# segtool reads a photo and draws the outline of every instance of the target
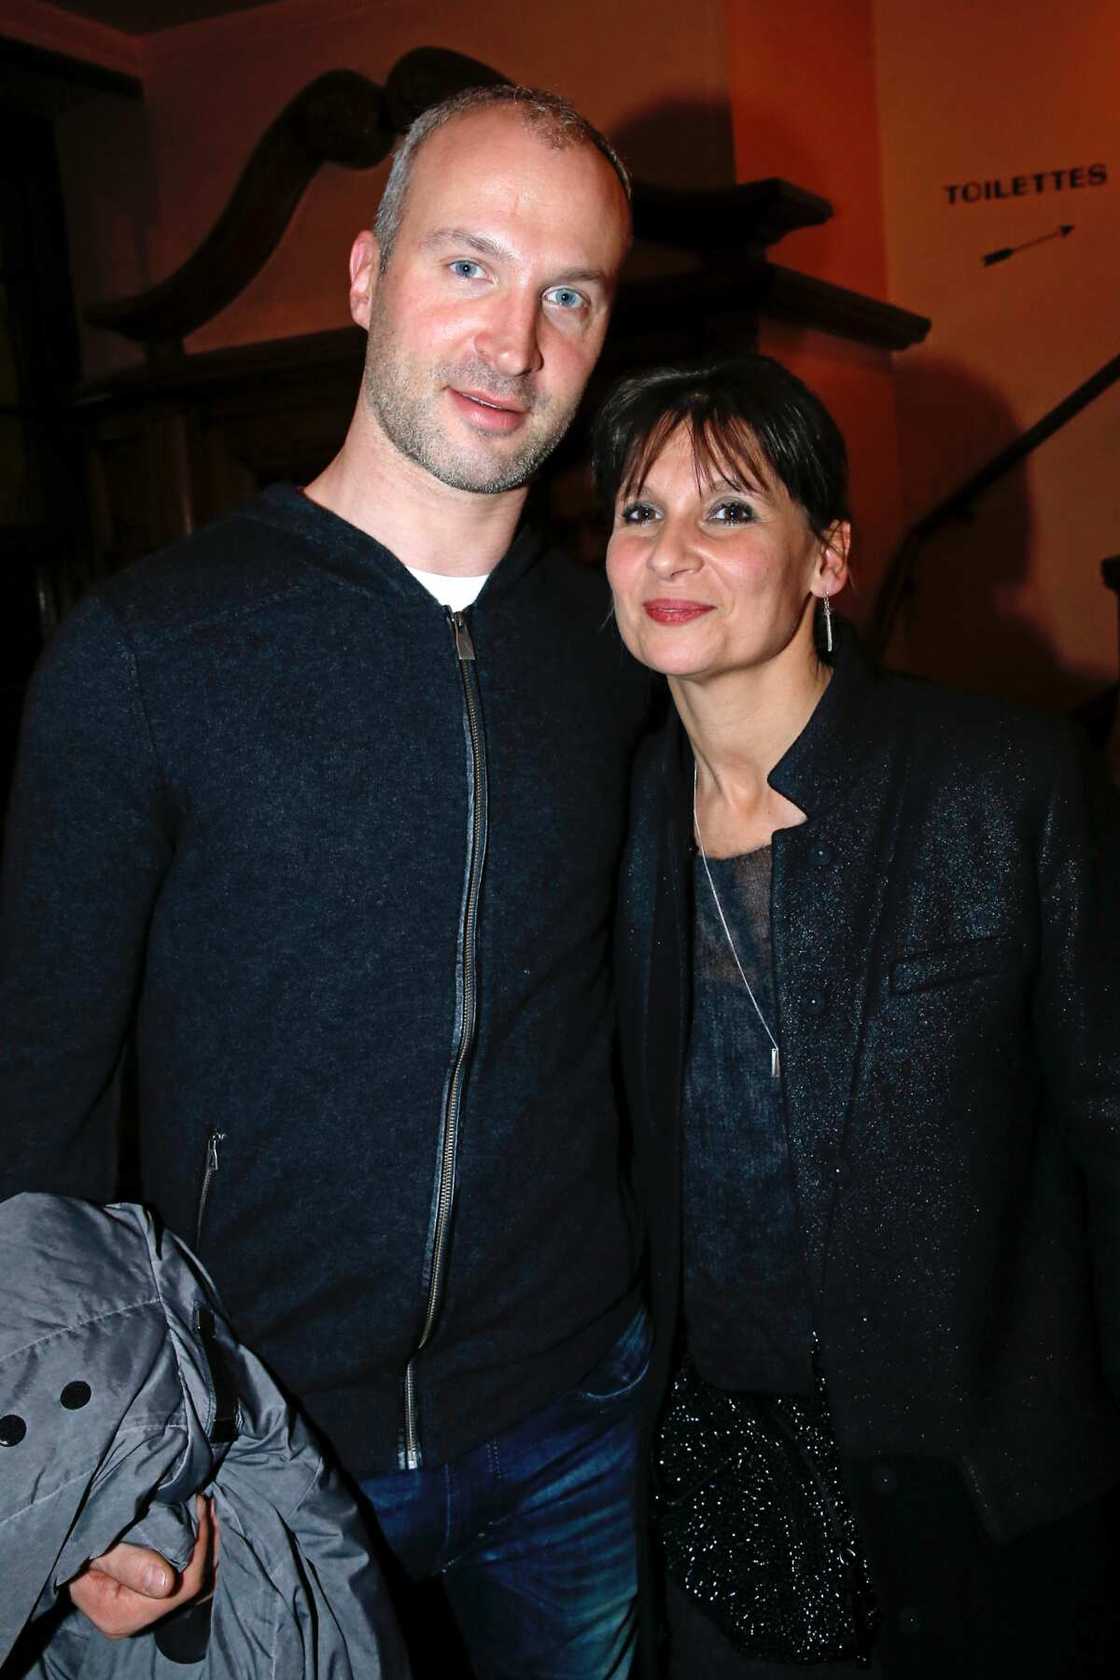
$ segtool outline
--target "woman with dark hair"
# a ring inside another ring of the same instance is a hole
[[[844,441],[822,403],[783,367],[760,355],[697,370],[658,370],[623,382],[597,421],[595,470],[614,519],[607,561],[619,631],[634,657],[666,676],[675,711],[638,758],[620,917],[619,1007],[635,1138],[635,1183],[647,1213],[655,1325],[653,1531],[664,1572],[671,1674],[692,1679],[867,1671],[908,1679],[1115,1674],[1119,1585],[1115,1487],[1120,1478],[1120,957],[1112,818],[1061,723],[873,670],[832,605],[847,581],[850,538]]]

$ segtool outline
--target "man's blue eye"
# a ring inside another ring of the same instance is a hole
[[[482,270],[479,264],[468,259],[456,259],[450,265],[452,272],[461,278],[472,279],[481,275]]]
[[[571,288],[565,287],[556,287],[548,295],[549,299],[563,310],[574,310],[583,306],[585,300],[579,292]]]

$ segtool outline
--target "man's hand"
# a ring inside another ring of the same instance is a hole
[[[123,1542],[92,1562],[68,1584],[71,1600],[103,1635],[114,1640],[134,1635],[200,1595],[210,1584],[216,1549],[216,1525],[209,1500],[197,1495],[198,1534],[194,1550],[181,1576],[156,1552]]]

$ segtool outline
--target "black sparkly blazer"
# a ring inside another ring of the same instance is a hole
[[[1120,1477],[1120,908],[1115,810],[1060,722],[869,669],[849,628],[841,626],[833,678],[808,724],[769,779],[808,819],[774,834],[771,915],[786,1120],[821,1355],[840,1449],[857,1465],[885,1455],[928,1455],[959,1464],[988,1532],[1005,1539],[1091,1500]],[[651,1296],[657,1333],[652,1406],[670,1369],[680,1295],[680,1086],[688,1030],[692,756],[675,714],[640,752],[620,904],[618,978],[624,1068],[634,1125],[634,1182],[647,1222]]]

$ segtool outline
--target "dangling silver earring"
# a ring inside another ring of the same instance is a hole
[[[826,649],[829,654],[833,652],[833,635],[831,610],[829,597],[826,593],[823,597],[823,603]]]

